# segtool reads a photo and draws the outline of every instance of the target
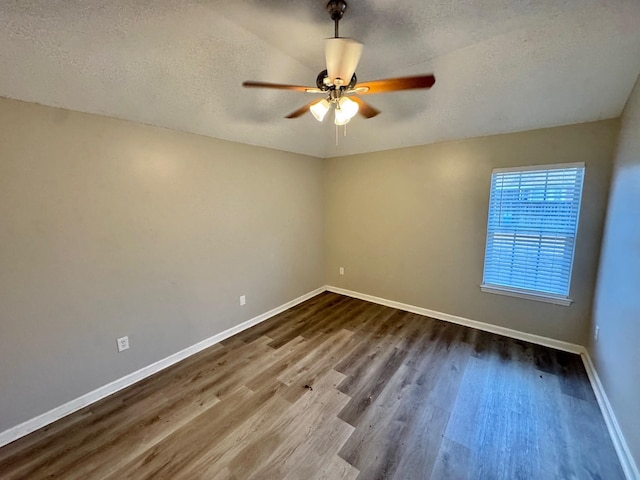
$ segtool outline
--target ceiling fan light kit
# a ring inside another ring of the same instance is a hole
[[[323,99],[313,101],[291,113],[285,118],[296,118],[308,111],[321,123],[330,109],[334,109],[334,122],[336,126],[346,125],[358,112],[367,119],[379,115],[379,111],[357,96],[362,95],[413,89],[430,89],[436,81],[432,74],[388,79],[359,83],[355,72],[363,50],[363,44],[352,38],[339,37],[339,22],[347,8],[346,0],[330,0],[326,8],[335,24],[335,37],[325,39],[325,59],[327,68],[318,74],[315,87],[311,87],[251,81],[244,82],[242,86],[253,88],[265,88],[300,91],[307,93],[324,95]]]

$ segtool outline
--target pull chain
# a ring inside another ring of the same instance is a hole
[[[339,143],[339,126],[337,125],[335,125],[335,144],[337,150]],[[346,123],[343,127],[343,136],[346,137],[347,135],[347,127]]]

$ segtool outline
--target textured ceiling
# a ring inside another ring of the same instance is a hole
[[[619,116],[640,69],[640,0],[457,0],[352,0],[340,26],[341,35],[354,37],[366,45],[357,73],[360,80],[434,72],[438,81],[431,91],[411,91],[368,96],[366,100],[384,113],[369,121],[357,116],[335,146],[335,129],[328,117],[322,125],[308,115],[292,121],[282,117],[314,97],[302,93],[241,88],[243,79],[313,85],[318,72],[324,68],[323,38],[333,35],[333,25],[324,8],[326,0],[221,0],[213,1],[135,0],[0,0],[0,96],[126,119],[224,139],[324,157],[379,150],[446,140],[590,121]]]

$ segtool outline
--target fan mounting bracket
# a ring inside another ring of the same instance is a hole
[[[335,38],[339,38],[339,22],[342,18],[347,8],[347,4],[345,0],[330,0],[327,4],[326,8],[335,24]]]
[[[345,0],[330,0],[327,4],[326,8],[330,15],[332,20],[339,21],[343,16],[347,8],[347,4]]]

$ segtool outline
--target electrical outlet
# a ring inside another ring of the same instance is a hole
[[[240,301],[240,305],[243,306],[246,304],[246,297],[245,295],[241,295],[239,301]]]
[[[340,275],[344,275],[344,267],[339,267],[339,273]]]
[[[128,335],[124,337],[118,338],[117,341],[118,352],[121,352],[125,350],[129,349],[129,342]]]
[[[599,337],[599,333],[600,327],[596,325],[594,332],[594,339],[597,341]]]

